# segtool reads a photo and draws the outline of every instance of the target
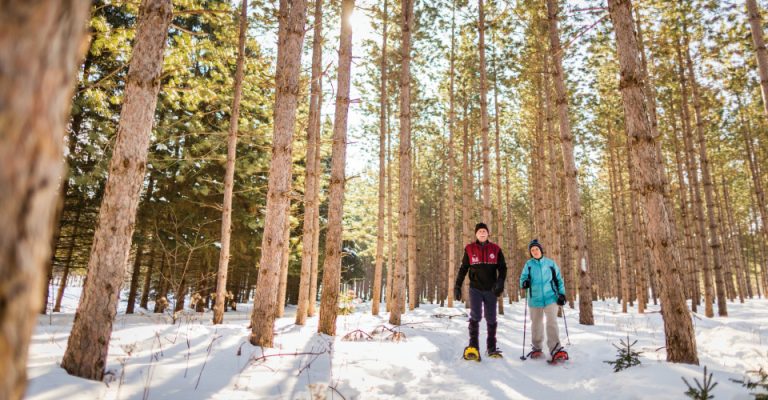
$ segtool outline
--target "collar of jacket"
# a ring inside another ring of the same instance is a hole
[[[480,241],[476,239],[475,243],[481,246],[484,246],[490,243],[490,241],[489,240],[483,241],[485,242],[480,242]]]

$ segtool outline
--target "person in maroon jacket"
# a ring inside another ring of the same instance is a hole
[[[497,347],[496,337],[497,323],[496,313],[497,307],[497,297],[503,293],[507,270],[503,253],[498,245],[488,241],[489,231],[485,223],[480,222],[476,225],[475,230],[476,241],[466,246],[461,266],[455,282],[454,293],[456,299],[461,301],[461,288],[466,275],[469,274],[469,292],[470,308],[469,333],[469,344],[464,351],[464,359],[480,361],[479,348],[479,323],[484,314],[487,326],[487,354],[491,357],[501,357],[501,352]]]

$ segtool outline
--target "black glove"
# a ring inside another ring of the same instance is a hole
[[[454,290],[454,299],[458,301],[460,301],[462,296],[462,292],[460,287],[455,287]]]
[[[498,282],[494,285],[493,292],[496,297],[497,297],[501,296],[504,290],[504,283],[502,282]]]
[[[566,301],[566,299],[565,295],[561,294],[559,294],[556,303],[560,306],[564,306]]]
[[[526,289],[530,288],[531,284],[530,278],[525,280],[524,280],[522,284],[522,288],[525,289]]]

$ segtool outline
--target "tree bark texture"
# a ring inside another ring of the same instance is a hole
[[[59,184],[64,171],[63,153],[66,119],[70,107],[78,63],[82,54],[89,3],[81,1],[65,1],[51,2],[13,0],[0,3],[0,123],[0,159],[4,160],[0,173],[0,222],[4,228],[0,232],[0,349],[0,399],[19,399],[23,397],[27,382],[26,368],[29,342],[40,311],[44,303],[42,296],[50,260],[55,208],[60,197]]]
[[[250,343],[256,346],[273,347],[274,326],[277,296],[284,248],[284,229],[287,217],[286,204],[290,202],[292,159],[292,147],[298,97],[302,47],[305,32],[306,8],[306,0],[280,0],[279,12],[278,47],[275,82],[274,128],[265,219],[258,278],[251,317],[252,331],[250,337]]]
[[[382,50],[380,64],[380,76],[379,131],[379,166],[377,234],[376,255],[373,288],[372,311],[372,315],[378,315],[380,306],[382,273],[384,254],[384,234],[386,191],[386,164],[385,157],[386,149],[387,121],[387,35],[388,9],[388,1],[384,0],[382,30]]]
[[[488,92],[487,73],[485,51],[485,24],[484,1],[478,0],[479,20],[478,30],[479,32],[479,42],[478,46],[479,54],[479,61],[481,128],[482,164],[482,185],[481,189],[482,197],[482,221],[486,223],[491,228],[492,222],[491,175],[489,155],[490,151],[489,136],[489,123],[487,93]]]
[[[573,255],[579,269],[579,320],[582,325],[594,325],[594,319],[592,309],[592,288],[589,270],[589,257],[586,238],[586,230],[582,213],[581,199],[579,194],[578,179],[574,155],[573,135],[571,129],[568,113],[568,104],[564,73],[562,65],[562,51],[557,20],[558,10],[557,0],[547,0],[550,46],[554,66],[553,77],[556,94],[556,102],[559,114],[560,140],[562,153],[572,232]]]
[[[244,72],[245,50],[246,35],[248,26],[247,16],[248,0],[243,0],[241,7],[238,46],[238,54],[236,62],[236,69],[234,83],[234,91],[227,142],[227,155],[224,182],[224,194],[222,211],[221,244],[217,276],[216,300],[213,312],[213,324],[221,324],[223,320],[224,308],[230,251],[233,190],[236,155],[238,124]]]
[[[153,125],[167,36],[173,9],[171,0],[144,0],[140,7],[133,53],[130,63],[116,140],[109,168],[109,172],[90,255],[86,282],[61,366],[71,375],[99,381],[103,378],[114,318],[117,312],[118,297],[123,278],[134,229],[136,214],[144,179],[151,130]]]
[[[408,224],[410,220],[411,174],[411,117],[410,100],[411,96],[410,89],[411,84],[410,67],[411,37],[412,33],[414,12],[413,13],[414,0],[403,0],[401,7],[402,11],[401,22],[402,31],[401,48],[400,103],[400,135],[399,154],[400,158],[399,185],[399,201],[398,234],[396,267],[393,278],[393,288],[392,299],[393,305],[390,309],[389,323],[393,325],[400,325],[405,302],[406,290],[406,274],[408,235]]]
[[[670,220],[671,216],[666,208],[663,196],[663,187],[660,164],[662,160],[658,159],[658,139],[652,135],[649,118],[643,91],[643,85],[638,46],[633,29],[631,0],[608,0],[609,12],[613,22],[621,74],[619,87],[621,92],[627,132],[629,139],[633,162],[637,166],[636,170],[639,190],[643,205],[642,211],[647,217],[647,226],[653,257],[652,263],[661,278],[661,299],[663,310],[667,356],[667,361],[698,364],[695,337],[692,323],[682,290],[682,283],[679,272],[674,267],[676,263],[669,264],[665,261],[677,257],[671,238]],[[671,269],[665,271],[667,265],[673,265]]]
[[[323,285],[318,332],[333,336],[336,332],[336,324],[341,270],[342,248],[342,224],[344,197],[347,129],[349,102],[352,50],[352,29],[349,19],[354,9],[355,0],[342,0],[341,25],[337,89],[331,167],[331,176],[329,192],[328,229],[326,239],[325,257],[323,267]]]
[[[762,26],[762,20],[759,8],[756,0],[746,0],[746,5],[747,11],[753,43],[755,48],[763,102],[763,111],[768,118],[768,51],[764,40]]]
[[[304,211],[302,261],[300,277],[298,304],[295,321],[296,325],[304,325],[308,312],[310,300],[314,303],[315,299],[309,299],[313,252],[318,251],[314,246],[315,222],[318,206],[317,197],[319,178],[319,172],[316,163],[318,142],[321,119],[320,104],[321,100],[322,60],[322,52],[323,0],[315,0],[314,19],[314,29],[309,112],[307,129],[306,184],[304,198]]]

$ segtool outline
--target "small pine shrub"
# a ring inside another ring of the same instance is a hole
[[[758,381],[753,381],[748,377],[745,378],[745,380],[740,380],[730,379],[734,382],[740,384],[751,392],[756,390],[761,390],[763,393],[749,393],[757,400],[768,400],[768,373],[762,367],[758,370],[747,371],[747,374],[757,375]]]
[[[637,339],[631,343],[629,341],[629,337],[628,335],[626,343],[622,338],[620,341],[621,347],[614,344],[612,345],[618,350],[617,359],[614,361],[605,361],[603,362],[614,366],[614,372],[618,372],[623,370],[640,364],[639,355],[643,352],[637,352],[632,347],[637,343]]]
[[[696,388],[690,385],[688,381],[684,377],[682,378],[688,389],[685,393],[686,396],[692,399],[697,400],[707,400],[715,398],[711,393],[718,383],[712,381],[712,372],[707,377],[707,369],[705,365],[704,369],[703,384],[700,384],[698,380],[694,378],[694,383],[696,384]]]

